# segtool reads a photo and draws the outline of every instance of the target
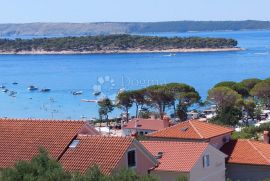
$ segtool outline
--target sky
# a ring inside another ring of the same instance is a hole
[[[270,5],[270,0],[0,0],[0,23],[18,23],[41,22],[149,22],[166,21],[189,20],[245,20],[249,19],[256,20],[270,20],[270,13],[269,9]]]

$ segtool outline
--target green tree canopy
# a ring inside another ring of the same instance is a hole
[[[116,106],[124,111],[127,115],[127,122],[129,119],[129,109],[131,108],[133,104],[132,93],[131,91],[122,91],[124,92],[120,92],[117,96],[116,101]]]
[[[235,91],[230,88],[226,87],[215,87],[211,89],[210,89],[208,93],[208,100],[215,103],[216,104],[218,109],[220,109],[228,107],[233,107],[241,105],[242,101],[241,95],[239,94]]]
[[[108,125],[108,114],[113,111],[114,107],[113,103],[112,102],[109,98],[105,98],[98,101],[99,110],[97,111],[99,111],[100,119],[101,119],[101,121],[104,116],[107,122]]]
[[[254,96],[268,107],[270,107],[270,79],[268,79],[263,81],[262,81],[258,83],[253,87],[251,91],[251,95],[253,95]]]

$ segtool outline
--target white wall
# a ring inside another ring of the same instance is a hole
[[[221,152],[212,146],[210,144],[205,151],[197,161],[195,165],[192,169],[190,173],[190,181],[225,181],[225,158],[226,156]],[[203,167],[203,156],[209,154],[210,158],[210,166],[208,167]]]

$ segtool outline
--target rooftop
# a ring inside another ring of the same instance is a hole
[[[123,156],[133,141],[134,139],[130,137],[120,137],[98,136],[85,135],[80,135],[75,139],[80,141],[75,148],[69,148],[61,158],[60,161],[65,169],[69,170],[74,171],[86,172],[88,168],[95,165],[99,165],[102,173],[106,174],[110,174],[116,166]]]
[[[147,135],[147,136],[151,137],[168,138],[190,139],[197,139],[202,140],[211,138],[228,133],[232,132],[234,130],[233,129],[226,127],[214,124],[204,122],[196,120],[191,120],[183,122],[182,122],[173,126],[154,132]]]
[[[98,132],[85,122],[81,121],[42,120],[17,119],[0,119],[0,168],[9,167],[14,165],[17,161],[22,160],[30,160],[34,155],[38,154],[39,148],[42,147],[49,151],[51,157],[55,159],[59,159],[59,158],[66,148],[75,137],[80,133],[86,132],[91,134],[98,134]]]
[[[262,142],[249,140],[240,139],[238,140],[233,140],[225,144],[221,149],[224,153],[228,155],[227,162],[230,163],[242,164],[257,165],[270,165],[270,144],[266,144]]]
[[[155,170],[171,171],[174,171],[189,172],[203,153],[209,144],[208,143],[188,142],[183,142],[161,141],[142,141],[141,143],[143,144],[148,151],[154,155],[156,155],[160,152],[163,152],[162,156],[159,160],[160,164],[159,165]]]
[[[147,130],[151,130],[155,131],[160,130],[169,126],[169,122],[168,120],[154,119],[146,119],[138,118],[134,118],[125,125],[124,124],[124,128],[132,129],[136,129],[137,128]]]

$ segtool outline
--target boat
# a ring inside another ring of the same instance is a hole
[[[93,95],[98,96],[102,93],[99,91],[98,92],[94,92]]]
[[[85,99],[81,99],[82,102],[92,102],[97,103],[99,101],[97,100],[91,100]]]
[[[3,89],[7,88],[3,85],[0,85],[1,90],[2,89]]]
[[[17,92],[13,91],[10,91],[9,96],[14,97],[16,97]]]
[[[33,91],[38,90],[38,88],[32,85],[31,84],[28,88],[29,91]]]
[[[52,90],[48,88],[43,88],[45,89],[41,89],[41,92],[50,92]]]
[[[8,89],[1,89],[3,90],[1,91],[5,93],[9,91]]]
[[[82,91],[73,91],[72,94],[75,95],[80,95],[84,92]]]
[[[14,85],[15,85],[19,84],[16,82],[11,83]]]

